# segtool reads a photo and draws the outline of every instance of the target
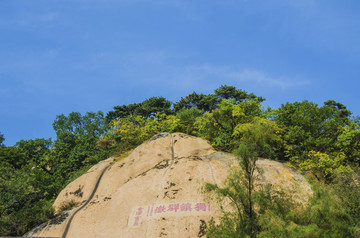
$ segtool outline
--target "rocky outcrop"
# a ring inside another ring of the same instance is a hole
[[[54,208],[58,210],[63,205],[71,202],[80,204],[65,215],[57,222],[51,222],[31,235],[35,236],[66,237],[202,237],[204,222],[208,221],[212,216],[218,216],[217,206],[200,191],[202,186],[206,182],[222,184],[225,180],[234,157],[230,154],[215,151],[209,143],[205,140],[179,133],[168,134],[164,133],[155,136],[150,140],[138,147],[126,158],[113,163],[114,158],[107,159],[94,166],[86,173],[68,185],[59,195],[54,204]],[[257,162],[263,173],[259,176],[262,183],[271,183],[296,193],[298,199],[305,201],[311,193],[310,186],[300,174],[278,162],[262,159]]]

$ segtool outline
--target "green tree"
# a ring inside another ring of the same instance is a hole
[[[336,144],[338,136],[340,135],[343,127],[347,126],[350,113],[342,106],[333,101],[326,101],[323,107],[318,107],[318,105],[312,102],[304,101],[303,102],[287,103],[282,105],[277,111],[275,118],[277,124],[284,129],[285,133],[283,138],[286,141],[287,147],[284,153],[288,159],[299,164],[306,159],[310,150],[317,151],[323,153],[331,153],[337,151]]]
[[[20,151],[17,147],[7,147],[3,146],[1,147],[0,148],[0,163],[5,163],[9,165],[13,168],[15,169],[19,169],[23,166],[27,164],[27,162],[25,154]]]
[[[256,172],[260,173],[257,168],[256,162],[260,154],[264,156],[272,155],[272,147],[269,145],[280,136],[272,129],[277,128],[271,122],[261,123],[255,121],[253,125],[241,125],[240,131],[243,136],[240,139],[240,147],[235,151],[238,166],[233,166],[223,188],[213,184],[206,184],[203,191],[215,193],[221,205],[222,216],[217,224],[213,218],[209,223],[208,229],[206,233],[207,237],[353,237],[357,234],[353,227],[355,224],[352,219],[340,198],[336,194],[332,188],[327,185],[312,185],[314,193],[307,205],[301,204],[294,202],[291,198],[291,194],[285,191],[277,191],[272,189],[270,185],[264,187],[260,185],[255,186],[254,182],[256,177]]]
[[[213,94],[208,95],[202,94],[198,94],[195,92],[193,92],[180,100],[180,101],[174,104],[174,110],[177,112],[182,109],[189,109],[194,107],[200,110],[206,111],[210,111],[216,108],[216,105],[218,102],[217,96]]]
[[[308,155],[308,158],[303,162],[299,164],[300,169],[304,170],[308,170],[312,171],[319,180],[323,180],[328,183],[331,182],[334,177],[339,174],[345,173],[349,173],[354,172],[349,165],[345,165],[345,161],[346,157],[344,153],[339,153],[335,156],[331,156],[325,153],[317,152],[311,150]]]
[[[62,114],[58,115],[53,123],[53,127],[58,137],[60,133],[67,131],[75,135],[83,136],[87,135],[95,137],[100,137],[106,130],[104,122],[104,117],[103,112],[99,111],[95,113],[93,112],[88,112],[83,116],[78,112],[73,112],[66,116]]]
[[[242,90],[237,89],[233,86],[224,85],[216,89],[214,94],[204,95],[206,94],[199,94],[195,92],[192,93],[183,98],[178,102],[174,104],[174,110],[177,112],[182,109],[188,109],[194,107],[205,112],[210,112],[217,108],[218,104],[223,100],[233,100],[237,103],[247,100],[256,100],[260,102],[264,101],[264,98],[255,96],[253,93],[248,94],[248,93]]]
[[[46,168],[46,164],[44,160],[44,157],[47,152],[49,152],[50,147],[52,143],[51,139],[47,139],[41,138],[42,139],[21,140],[15,144],[19,149],[25,155],[27,162],[28,163],[32,164],[35,166],[39,167],[45,171],[45,172],[49,172],[48,168]]]
[[[111,121],[115,119],[124,118],[131,115],[131,116],[135,116],[136,109],[139,107],[139,104],[131,104],[127,105],[115,106],[113,111],[109,111],[105,117],[106,123],[110,124]]]
[[[3,134],[0,133],[0,146],[4,146],[3,143],[5,139]]]
[[[115,140],[111,139],[101,139],[97,141],[96,146],[102,150],[104,150],[106,154],[106,157],[109,157],[109,149],[115,144]]]
[[[148,117],[152,117],[157,113],[161,113],[170,114],[171,112],[170,106],[171,108],[172,103],[165,98],[163,97],[152,97],[148,99],[147,99],[140,103],[136,103],[127,105],[116,106],[114,107],[114,111],[109,111],[106,116],[106,121],[109,125],[112,120],[124,118],[130,116],[134,118],[137,116],[142,116],[146,118]]]
[[[352,225],[351,217],[347,213],[341,201],[332,188],[327,185],[313,184],[312,186],[313,194],[307,204],[302,204],[296,203],[292,200],[286,198],[287,194],[270,191],[262,194],[260,206],[264,208],[260,210],[258,223],[260,229],[256,237],[304,237],[308,238],[313,237],[356,237]]]
[[[248,100],[237,103],[233,100],[223,100],[218,104],[218,108],[210,112],[206,112],[203,116],[196,119],[195,125],[198,131],[198,136],[200,136],[211,141],[213,145],[222,150],[231,151],[238,146],[238,141],[234,140],[234,136],[235,128],[240,124],[244,123],[251,122],[254,117],[262,117],[262,112],[260,103],[256,100]]]
[[[98,113],[88,112],[83,116],[77,112],[73,112],[66,116],[62,114],[57,117],[53,124],[54,129],[57,135],[57,139],[53,143],[50,153],[45,159],[51,169],[51,173],[55,173],[64,178],[68,177],[70,172],[74,172],[84,166],[84,162],[88,157],[97,155],[98,151],[96,147],[96,143],[101,136],[106,132],[106,128],[103,113],[99,111]]]
[[[28,166],[24,166],[23,168],[16,170],[8,170],[6,180],[0,179],[0,236],[20,236],[32,228],[50,219],[53,215],[52,203],[51,199],[58,193],[60,183],[56,183],[57,178],[53,177],[41,170]]]
[[[140,107],[138,109],[138,114],[146,118],[150,117],[154,117],[156,113],[164,114],[168,114],[171,112],[170,108],[172,104],[171,102],[167,100],[163,97],[152,97],[148,99],[147,99],[140,103]]]
[[[342,208],[346,209],[347,213],[351,216],[353,222],[348,224],[354,226],[353,231],[355,237],[360,237],[360,186],[358,182],[360,181],[360,172],[358,168],[354,173],[347,173],[337,174],[333,181],[333,188],[337,195],[341,200],[340,204],[342,205]]]
[[[20,235],[37,225],[49,219],[52,215],[51,199],[55,197],[62,186],[62,180],[47,173],[41,169],[33,166],[28,156],[33,152],[31,146],[29,153],[24,147],[20,148],[16,146],[10,147],[1,146],[0,149],[0,236]]]
[[[235,100],[237,103],[242,101],[249,100],[256,100],[260,102],[263,102],[265,99],[262,97],[258,97],[256,96],[252,93],[249,94],[245,91],[237,89],[233,86],[222,85],[217,89],[215,91],[215,95],[220,99],[235,99]]]
[[[325,102],[324,101],[324,106],[331,108],[332,113],[336,115],[336,116],[342,120],[343,120],[344,123],[348,123],[349,119],[349,118],[351,115],[352,114],[351,111],[347,110],[347,107],[344,105],[340,103],[333,100],[329,100]]]
[[[243,125],[243,128],[239,128],[239,132],[243,134],[240,140],[240,145],[235,151],[237,166],[230,170],[230,174],[226,180],[225,187],[221,188],[218,185],[206,183],[204,191],[209,192],[215,192],[220,201],[230,201],[230,210],[225,210],[222,206],[220,207],[223,213],[219,224],[215,224],[214,220],[210,221],[207,237],[236,237],[247,237],[245,236],[255,237],[260,229],[258,222],[258,213],[256,209],[260,204],[256,197],[259,197],[259,190],[255,191],[255,183],[256,173],[259,173],[256,163],[261,153],[264,156],[272,154],[272,149],[269,144],[277,135],[267,123],[261,123],[255,122],[254,126],[247,125]]]
[[[203,112],[203,111],[198,109],[194,107],[190,108],[187,108],[189,109],[184,108],[180,110],[176,113],[176,116],[179,120],[179,131],[186,133],[186,134],[195,135],[197,134],[197,131],[194,125],[197,119],[198,118],[202,116]]]
[[[111,138],[116,140],[123,151],[133,148],[139,145],[156,134],[162,132],[172,132],[176,131],[179,127],[179,119],[174,115],[167,115],[163,113],[156,113],[154,117],[150,117],[136,116],[134,119],[131,115],[125,118],[113,120],[111,123],[111,128],[106,136],[107,138]]]
[[[277,159],[277,157],[283,148],[284,146],[284,142],[282,138],[282,130],[274,121],[261,117],[253,117],[251,121],[245,123],[239,124],[235,128],[233,134],[233,140],[241,142],[239,143],[255,146],[253,150],[257,152],[257,156],[265,158]]]
[[[349,125],[350,126],[343,127],[341,128],[341,132],[337,138],[337,140],[335,144],[339,151],[345,154],[347,162],[350,162],[353,166],[357,167],[360,161],[360,126],[354,123],[354,122]]]

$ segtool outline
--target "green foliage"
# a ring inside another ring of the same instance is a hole
[[[139,116],[140,115],[144,117],[150,117],[155,115],[156,114],[169,114],[170,110],[171,102],[167,100],[163,97],[152,97],[148,99],[147,99],[141,103],[139,108],[138,109]]]
[[[79,203],[75,201],[72,199],[70,199],[70,200],[63,203],[59,206],[58,211],[61,212],[70,210],[78,205]]]
[[[270,185],[262,188],[259,184],[255,190],[253,172],[256,167],[253,159],[239,161],[241,170],[237,166],[232,170],[223,188],[213,184],[206,184],[204,191],[216,193],[222,213],[222,215],[217,223],[213,218],[209,223],[207,233],[207,237],[317,237],[356,237],[360,230],[355,226],[358,226],[349,213],[351,207],[358,218],[358,212],[359,196],[359,189],[351,201],[348,208],[344,206],[340,198],[330,186],[314,184],[312,188],[314,192],[307,205],[302,204],[295,202],[287,191],[279,191],[272,189]],[[249,149],[240,149],[242,155],[251,158],[257,154]]]
[[[185,134],[196,135],[197,133],[197,129],[196,129],[194,124],[195,124],[197,118],[201,117],[203,113],[203,111],[198,109],[194,107],[187,109],[184,108],[180,110],[176,113],[176,116],[179,120],[179,131],[182,132],[187,133]]]
[[[109,139],[101,139],[97,141],[96,144],[97,147],[106,152],[106,157],[110,156],[109,155],[109,149],[115,144],[115,140]]]
[[[17,211],[9,214],[3,215],[0,219],[0,236],[20,236],[31,229],[40,224],[47,221],[53,217],[53,213],[52,202],[48,200],[44,199],[38,200],[40,201],[34,202],[31,198]]]
[[[129,116],[125,118],[116,119],[111,122],[111,128],[108,133],[107,137],[115,139],[121,146],[122,151],[124,151],[133,148],[138,145],[151,138],[152,136],[161,132],[172,132],[176,131],[179,126],[179,119],[174,115],[167,115],[163,113],[157,113],[152,117],[147,118],[140,116],[135,117]]]
[[[174,110],[177,112],[182,109],[185,109],[196,108],[200,110],[206,111],[210,111],[214,109],[215,109],[216,105],[218,102],[217,96],[212,94],[208,95],[200,94],[196,94],[198,93],[194,92],[183,98],[178,102],[174,104]]]
[[[274,142],[281,141],[279,129],[274,122],[263,118],[255,117],[251,123],[238,124],[236,132],[239,136],[240,144],[236,151],[238,166],[233,167],[225,183],[225,187],[220,187],[214,184],[206,184],[203,191],[215,193],[220,204],[222,215],[218,224],[212,219],[209,223],[206,237],[354,237],[354,231],[352,219],[340,199],[331,188],[325,185],[321,186],[317,185],[312,186],[314,193],[306,207],[292,200],[289,192],[272,190],[271,186],[263,187],[259,185],[255,188],[254,182],[257,169],[256,162],[259,155],[266,156],[273,154]],[[332,160],[325,154],[312,152],[309,157],[314,159],[310,162],[306,161],[306,166],[314,165],[324,174],[330,176],[341,173],[349,172],[351,168],[340,165],[343,158]]]
[[[339,199],[334,192],[331,187],[324,185],[319,185],[315,184],[311,187],[314,193],[310,201],[308,206],[304,217],[302,222],[304,226],[310,223],[316,224],[316,231],[315,236],[324,237],[352,237],[352,232],[349,226],[352,223],[351,218],[346,212]]]
[[[325,185],[313,185],[312,189],[314,193],[307,205],[298,204],[293,201],[285,194],[277,194],[273,191],[267,192],[261,196],[265,204],[261,204],[265,209],[260,212],[259,221],[260,230],[257,236],[260,237],[354,237],[354,233],[351,227],[351,219],[344,208],[342,207],[338,197],[331,188]]]
[[[5,164],[5,163],[12,166],[12,168],[16,169],[20,169],[21,167],[27,163],[25,154],[23,153],[22,152],[22,151],[15,147],[0,147],[0,163]]]
[[[58,179],[39,169],[28,166],[24,166],[20,169],[14,169],[11,167],[4,168],[2,163],[1,168],[6,171],[6,176],[1,176],[0,183],[0,224],[5,224],[0,229],[0,235],[20,235],[37,225],[38,225],[52,217],[53,211],[51,206],[53,197],[56,196],[62,185]]]
[[[209,230],[207,234],[208,237],[223,237],[219,234],[225,233],[225,237],[255,237],[259,230],[259,216],[255,208],[265,210],[260,205],[258,197],[263,198],[259,195],[263,190],[255,190],[255,174],[258,170],[256,164],[259,154],[272,154],[272,149],[269,144],[276,136],[273,130],[274,125],[264,119],[255,119],[255,124],[243,124],[237,129],[238,133],[243,134],[239,146],[235,151],[237,162],[237,166],[233,167],[225,183],[225,187],[221,188],[213,184],[205,184],[205,192],[215,192],[220,202],[226,199],[230,201],[229,206],[231,208],[226,210],[221,204],[221,210],[223,215],[219,224],[215,225],[214,221],[209,223]]]
[[[322,107],[307,101],[283,104],[279,109],[262,109],[261,103],[265,99],[231,86],[224,85],[207,95],[194,92],[174,104],[162,97],[152,97],[139,103],[117,106],[104,117],[102,112],[81,114],[77,112],[57,116],[53,124],[57,137],[54,142],[48,139],[21,140],[13,147],[7,147],[3,144],[4,136],[0,133],[0,236],[21,235],[26,231],[51,217],[53,213],[51,204],[63,187],[86,171],[94,164],[113,154],[122,154],[140,144],[159,132],[181,132],[206,138],[218,149],[236,153],[238,160],[223,188],[212,184],[205,185],[206,191],[216,194],[222,205],[222,216],[219,221],[211,220],[207,232],[208,237],[360,237],[360,190],[359,186],[360,136],[360,118],[350,118],[351,112],[342,104],[332,100],[326,101]],[[325,181],[327,185],[313,185],[314,195],[308,204],[297,204],[286,191],[276,191],[269,186],[255,188],[256,161],[259,157],[291,161],[295,168],[311,171],[320,180]]]
[[[303,162],[299,164],[300,169],[304,170],[308,170],[312,171],[317,175],[321,176],[326,182],[330,182],[333,177],[338,174],[345,173],[349,173],[353,171],[349,165],[345,165],[345,160],[346,156],[342,153],[340,153],[335,156],[330,156],[326,153],[316,152],[311,150],[308,155],[308,158]]]
[[[146,118],[139,116],[134,117],[130,116],[129,117],[117,119],[112,121],[111,124],[112,128],[109,132],[113,138],[119,142],[124,145],[124,150],[140,144],[144,141],[148,139],[158,131],[155,125],[155,120],[151,119],[146,120]]]
[[[267,119],[259,117],[254,117],[251,122],[239,124],[235,127],[233,134],[233,138],[243,144],[254,147],[253,150],[257,152],[257,156],[262,157],[271,158],[275,159],[277,154],[276,152],[280,151],[284,144],[281,135],[282,130],[278,127],[274,121]]]
[[[340,103],[333,100],[329,100],[325,102],[324,101],[324,106],[330,109],[331,112],[330,113],[336,116],[338,120],[342,120],[346,125],[349,121],[349,117],[350,117],[352,113],[348,110],[347,110],[346,106]]]
[[[66,116],[62,114],[58,115],[53,123],[53,127],[58,137],[64,132],[70,132],[74,135],[83,136],[88,135],[86,136],[100,137],[105,131],[104,117],[103,112],[99,111],[96,113],[92,112],[88,112],[83,116],[78,112],[73,112]]]
[[[352,224],[354,228],[354,233],[356,237],[360,237],[360,185],[359,187],[360,175],[359,170],[357,170],[356,173],[338,174],[333,180],[333,187],[337,195],[341,200],[340,204],[346,209],[347,213],[351,216],[352,220]]]
[[[62,114],[57,117],[53,125],[55,131],[57,135],[57,139],[52,143],[50,139],[21,140],[13,147],[0,146],[0,225],[0,235],[21,235],[35,226],[47,220],[53,216],[53,211],[51,205],[58,194],[65,185],[81,171],[83,174],[82,168],[89,169],[89,165],[97,162],[105,158],[105,152],[99,151],[96,147],[96,143],[105,130],[104,118],[102,112],[92,113],[88,112],[83,116],[79,113],[74,112],[66,116]]]
[[[234,135],[235,129],[238,125],[252,121],[254,117],[258,117],[262,115],[261,106],[257,100],[252,100],[244,101],[237,103],[233,100],[222,100],[218,105],[216,109],[211,112],[206,112],[202,117],[198,117],[195,123],[195,125],[198,131],[198,135],[207,139],[211,141],[213,145],[222,150],[229,151],[233,150],[239,143],[234,139]]]
[[[225,187],[220,187],[214,184],[207,184],[203,187],[205,192],[215,193],[221,209],[222,215],[218,224],[216,224],[214,220],[210,221],[206,235],[209,237],[240,237],[255,236],[256,222],[257,217],[254,211],[254,198],[253,183],[248,181],[245,176],[244,172],[237,168],[232,171],[225,184]],[[250,194],[249,191],[249,185],[250,187]]]
[[[163,97],[152,97],[148,99],[147,99],[140,103],[136,103],[127,105],[116,106],[114,107],[114,111],[110,111],[106,116],[106,121],[109,125],[112,120],[125,118],[129,116],[135,117],[140,116],[147,118],[153,116],[157,113],[163,113],[168,114],[172,111],[170,110],[171,104],[171,102],[167,100]]]
[[[128,104],[130,105],[126,105],[116,106],[114,107],[114,111],[109,111],[106,116],[105,119],[107,124],[111,123],[111,121],[115,119],[124,118],[131,115],[133,116],[135,115],[135,111],[138,106],[138,104]]]
[[[276,123],[286,131],[283,137],[286,143],[284,154],[286,158],[296,163],[302,163],[308,156],[309,151],[312,150],[324,153],[330,153],[338,151],[336,144],[338,137],[346,126],[348,125],[350,112],[347,111],[343,105],[334,101],[329,101],[325,102],[323,107],[318,107],[318,105],[314,103],[306,101],[303,102],[287,103],[277,110],[277,114],[275,118]]]
[[[242,102],[248,100],[257,100],[259,103],[265,100],[264,98],[255,96],[253,93],[248,94],[248,93],[242,90],[237,89],[231,86],[224,85],[215,90],[215,94],[211,94],[207,95],[194,92],[183,98],[178,102],[174,104],[174,108],[175,112],[177,112],[183,109],[187,109],[194,108],[201,110],[205,112],[210,112],[217,108],[218,104],[223,100],[232,100],[236,103]]]
[[[83,116],[77,112],[73,112],[66,116],[62,114],[57,117],[53,124],[54,129],[57,135],[57,139],[55,140],[49,153],[44,159],[47,167],[51,168],[50,172],[66,179],[70,172],[74,172],[81,168],[84,164],[87,158],[96,156],[99,152],[96,146],[96,143],[101,136],[105,133],[106,129],[103,113],[99,111],[98,113],[88,112]]]
[[[5,141],[4,135],[0,133],[0,146],[4,146],[3,143],[4,139]]]
[[[207,95],[194,92],[183,98],[178,102],[174,104],[174,110],[177,112],[182,109],[186,109],[195,108],[202,110],[206,112],[210,112],[215,109],[216,109],[218,104],[223,100],[232,100],[237,103],[247,100],[256,100],[260,102],[264,101],[265,99],[261,97],[258,97],[253,94],[249,94],[242,90],[237,89],[232,86],[224,85],[215,90],[215,94],[211,94]]]
[[[260,102],[263,102],[265,99],[262,97],[258,97],[256,96],[252,93],[249,94],[245,91],[237,89],[233,86],[222,85],[222,86],[215,90],[215,95],[220,99],[235,99],[235,102],[239,102],[247,100],[256,100]]]
[[[336,173],[341,173],[352,172],[351,166],[357,166],[359,159],[359,139],[360,137],[359,128],[355,120],[350,119],[351,112],[347,110],[343,104],[330,100],[325,102],[323,108],[314,103],[306,101],[301,102],[289,103],[281,106],[277,111],[274,120],[283,131],[282,136],[285,145],[280,148],[277,154],[281,159],[289,160],[302,169],[311,171],[321,180],[325,180],[328,184]]]
[[[46,167],[46,163],[44,163],[44,157],[49,151],[49,149],[52,143],[51,139],[46,139],[40,138],[42,139],[26,140],[20,140],[20,141],[16,143],[16,145],[21,152],[24,153],[26,159],[26,163],[42,168],[44,171],[48,172],[48,170]]]
[[[341,133],[337,138],[337,140],[335,144],[337,148],[339,148],[340,151],[346,155],[346,159],[349,163],[356,164],[354,165],[359,164],[360,160],[360,130],[359,126],[354,123],[352,125],[345,127],[342,128]]]

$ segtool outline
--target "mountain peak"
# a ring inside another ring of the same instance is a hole
[[[67,217],[59,222],[49,222],[31,235],[36,236],[83,237],[202,237],[204,224],[212,217],[219,217],[219,211],[215,202],[210,199],[208,195],[201,192],[201,188],[205,182],[223,184],[235,159],[233,155],[216,151],[207,140],[180,133],[162,133],[155,136],[135,149],[129,156],[121,160],[110,158],[99,163],[66,187],[59,195],[54,203],[54,208],[58,211],[65,205],[71,203],[79,205],[67,213],[61,213],[63,217]],[[311,193],[310,186],[300,174],[278,162],[264,159],[260,159],[257,163],[262,172],[258,177],[260,183],[270,183],[296,192],[297,198],[306,201]]]

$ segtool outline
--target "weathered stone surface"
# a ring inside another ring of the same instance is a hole
[[[199,237],[203,236],[202,227],[204,222],[209,220],[211,216],[218,216],[217,206],[206,198],[200,191],[202,185],[206,182],[222,184],[228,175],[228,170],[234,157],[229,154],[215,151],[206,140],[179,133],[159,135],[138,147],[126,158],[111,165],[112,158],[107,159],[92,167],[89,171],[67,186],[59,195],[54,204],[56,210],[63,204],[72,200],[84,205],[73,209],[67,219],[59,224],[51,223],[33,236],[41,236],[62,237],[71,216],[75,213],[68,229],[66,237]],[[311,193],[310,186],[300,174],[278,162],[267,160],[259,160],[258,165],[263,171],[260,181],[264,183],[273,183],[283,188],[290,188],[297,192],[299,199],[306,200]],[[105,170],[94,196],[89,203],[87,200],[92,193],[100,175]]]

